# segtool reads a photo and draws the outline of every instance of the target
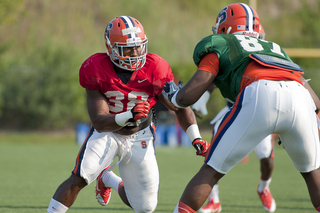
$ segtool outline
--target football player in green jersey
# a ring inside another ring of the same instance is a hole
[[[278,136],[274,135],[269,135],[261,141],[258,146],[254,147],[254,152],[258,158],[260,162],[260,168],[261,174],[257,192],[262,203],[264,209],[268,212],[274,212],[276,209],[276,203],[271,193],[269,186],[271,182],[271,176],[273,171],[274,165],[274,149],[273,151],[274,139]],[[209,196],[207,204],[202,207],[198,212],[205,213],[220,213],[222,209],[220,200],[219,195],[219,189],[218,184],[215,184],[212,189]],[[202,115],[207,115],[207,110],[206,106],[209,99],[210,95],[216,88],[213,83],[207,90],[192,107],[194,111],[196,116],[201,119],[203,117],[199,114],[201,111]],[[213,138],[222,120],[225,115],[230,109],[234,103],[228,102],[226,106],[222,109],[210,123],[210,124],[214,124],[213,131]],[[262,25],[260,25],[259,32],[259,39],[265,39],[265,33]],[[245,163],[249,160],[249,156],[246,156],[240,163]],[[242,9],[245,10],[245,8]]]
[[[217,18],[214,34],[204,38],[196,45],[193,58],[197,68],[196,72],[183,88],[182,83],[177,86],[172,82],[167,82],[163,92],[164,96],[177,107],[183,108],[194,104],[208,88],[212,83],[218,87],[223,97],[234,103],[223,119],[206,153],[204,164],[187,185],[173,213],[191,213],[196,211],[203,205],[215,184],[258,145],[260,141],[270,134],[278,134],[289,156],[297,169],[305,180],[308,188],[312,203],[315,209],[320,213],[320,150],[317,117],[320,107],[320,101],[306,80],[302,77],[303,72],[300,66],[294,63],[278,44],[264,40],[258,39],[260,22],[257,14],[250,6],[243,4],[231,4],[222,9]],[[249,13],[242,13],[243,7]]]

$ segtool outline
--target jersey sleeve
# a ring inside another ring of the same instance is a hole
[[[154,79],[153,83],[154,91],[154,95],[156,96],[162,93],[163,87],[164,86],[166,82],[174,81],[174,76],[172,70],[167,61],[166,61],[162,58],[159,56],[157,57],[159,57],[156,63],[156,69],[154,69]]]
[[[100,87],[98,78],[93,75],[95,67],[94,68],[94,64],[91,58],[88,58],[82,65],[80,68],[79,73],[79,81],[81,86],[87,89],[99,89]]]
[[[212,52],[203,57],[198,66],[198,70],[206,71],[211,73],[217,76],[219,69],[219,59],[216,53]]]
[[[171,68],[167,62],[163,59],[162,60],[162,68],[160,68],[164,71],[165,75],[165,76],[161,78],[161,91],[159,92],[162,92],[162,86],[164,86],[166,82],[174,81],[174,76]]]
[[[196,46],[193,53],[193,60],[196,66],[198,66],[200,62],[208,53],[215,52],[218,56],[219,57],[225,52],[227,51],[228,47],[228,46],[226,43],[225,39],[213,34],[202,39]]]

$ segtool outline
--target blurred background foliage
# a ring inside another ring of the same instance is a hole
[[[225,6],[238,1],[199,0],[195,1],[189,0],[137,0],[133,1],[117,0],[96,0],[76,1],[54,0],[0,0],[0,129],[5,130],[43,130],[73,128],[77,122],[89,122],[86,110],[85,90],[78,84],[78,70],[84,60],[91,55],[97,52],[105,52],[104,40],[103,36],[106,24],[116,16],[125,15],[133,16],[142,23],[149,40],[147,51],[158,54],[169,62],[175,75],[186,83],[196,70],[192,60],[193,49],[199,40],[212,33],[211,28],[219,11]],[[320,0],[257,0],[257,11],[266,33],[266,39],[273,41],[286,48],[320,48]],[[309,82],[319,96],[320,93],[319,58],[291,58],[296,62],[300,64],[306,72],[305,77],[313,80]],[[208,104],[209,115],[199,122],[204,128],[208,123],[225,104],[219,92],[215,90]],[[244,0],[243,3],[249,4],[249,0]]]

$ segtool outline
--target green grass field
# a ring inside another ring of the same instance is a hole
[[[52,196],[59,184],[67,178],[74,167],[74,163],[79,147],[75,142],[74,134],[14,133],[0,133],[0,160],[1,164],[0,183],[0,212],[9,213],[36,213],[45,212]],[[203,158],[196,156],[193,148],[181,148],[157,147],[156,150],[160,173],[160,185],[158,206],[155,212],[172,212],[186,185],[203,163]],[[258,160],[254,153],[250,153],[248,164],[237,164],[219,183],[222,212],[243,212],[260,213],[264,212],[256,191],[260,176]],[[294,166],[283,148],[275,144],[275,167],[270,188],[276,201],[278,213],[307,213],[315,211],[310,201],[306,186],[303,179]],[[94,190],[95,184],[91,184],[81,191],[75,203],[67,212],[88,213],[110,212],[115,213],[134,211],[124,205],[117,194],[113,193],[109,204],[103,208],[96,202]]]

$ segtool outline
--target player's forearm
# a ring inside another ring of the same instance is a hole
[[[316,112],[318,115],[320,108],[320,102],[319,98],[313,90],[307,81],[308,80],[306,80],[302,77],[300,77],[300,79],[303,83],[304,87],[308,90],[315,104],[316,108]]]
[[[194,114],[190,107],[184,109],[180,109],[177,113],[177,117],[180,124],[182,128],[186,133],[190,139],[193,145],[197,151],[197,155],[199,155],[204,156],[209,146],[207,142],[203,140],[202,139]]]
[[[103,132],[113,132],[118,130],[122,128],[124,126],[121,126],[116,122],[115,115],[110,114],[102,116],[104,115],[97,116],[93,118],[92,119],[90,116],[93,127],[100,133]]]
[[[214,90],[214,86],[212,83],[215,77],[214,75],[208,72],[197,70],[197,71],[181,90],[178,91],[175,98],[176,103],[180,106],[183,107],[189,106],[195,103],[202,95],[205,91],[211,92]]]
[[[186,131],[190,125],[195,124],[197,124],[195,116],[191,108],[189,107],[186,108],[177,110],[176,113],[177,118],[182,129],[186,132]]]
[[[307,86],[306,84],[305,86],[311,95],[312,98],[314,102],[316,107],[316,111],[315,111],[318,115],[320,108],[320,101],[318,97],[312,89],[308,83],[307,82]]]

